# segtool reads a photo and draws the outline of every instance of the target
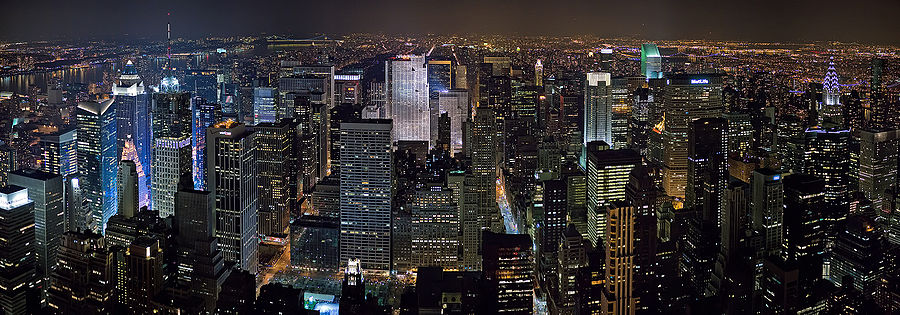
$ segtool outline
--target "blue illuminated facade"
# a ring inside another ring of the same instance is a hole
[[[80,185],[85,202],[86,212],[90,214],[89,222],[87,227],[95,232],[104,233],[106,224],[109,218],[117,213],[117,171],[118,167],[117,144],[117,118],[114,100],[109,99],[101,102],[82,102],[78,104],[77,118],[78,138],[78,155],[80,178]]]
[[[206,166],[206,131],[209,126],[217,122],[222,120],[222,113],[221,106],[216,103],[205,101],[199,97],[194,98],[192,131],[193,135],[192,140],[192,149],[193,165],[192,169],[194,189],[206,191],[207,187],[206,182],[207,171]]]

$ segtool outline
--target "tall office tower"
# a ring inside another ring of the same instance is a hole
[[[221,82],[219,85],[219,97],[218,101],[222,106],[223,116],[232,119],[239,121],[243,119],[243,115],[245,114],[240,107],[240,100],[241,98],[239,85],[234,83],[229,83]]]
[[[114,107],[116,111],[117,137],[117,160],[133,159],[138,166],[138,174],[142,178],[138,181],[141,206],[147,206],[149,202],[150,190],[151,141],[150,118],[151,103],[150,98],[134,64],[129,59],[126,63],[122,72],[112,87],[112,93],[114,100]]]
[[[454,156],[463,151],[463,124],[467,121],[470,116],[469,99],[468,91],[463,89],[453,89],[446,91],[440,91],[438,97],[439,109],[441,113],[447,113],[450,119],[450,153]]]
[[[662,65],[662,58],[656,45],[651,43],[646,43],[641,45],[641,74],[647,79],[656,79],[663,78]]]
[[[0,308],[7,314],[26,314],[29,301],[34,298],[29,291],[34,287],[35,280],[35,223],[34,202],[29,197],[28,189],[20,186],[9,185],[0,188],[0,236],[3,240],[0,244],[0,259],[4,262],[0,267],[0,281],[3,285],[0,295]]]
[[[633,107],[633,101],[632,96],[634,91],[629,81],[632,78],[622,77],[614,77],[609,88],[610,118],[610,136],[611,142],[609,142],[613,148],[619,149],[627,147],[630,129],[629,124]]]
[[[101,102],[79,102],[77,112],[78,144],[77,148],[79,177],[78,183],[84,203],[84,212],[91,216],[80,221],[87,222],[87,227],[93,231],[103,233],[106,223],[116,212],[117,201],[116,182],[118,163],[116,152],[116,111],[112,99]]]
[[[447,186],[454,191],[454,199],[457,205],[459,222],[461,251],[460,260],[460,269],[468,271],[481,270],[481,259],[480,250],[481,240],[480,236],[482,230],[478,220],[478,198],[476,180],[474,176],[470,173],[461,171],[453,171],[447,175]]]
[[[112,312],[115,299],[115,268],[112,252],[107,251],[103,235],[87,232],[73,232],[69,231],[62,235],[58,256],[59,260],[58,269],[52,273],[52,286],[48,289],[49,297],[48,305],[50,310],[62,314],[103,314]]]
[[[438,133],[435,148],[439,150],[446,151],[448,155],[451,154],[451,142],[450,138],[451,134],[451,130],[450,128],[451,122],[450,117],[448,113],[445,112],[440,114],[438,118]]]
[[[691,122],[688,134],[688,167],[685,206],[699,211],[703,220],[714,222],[721,227],[721,213],[724,208],[724,192],[728,181],[727,160],[728,138],[728,122],[722,118],[701,118]]]
[[[472,143],[471,157],[472,161],[472,172],[475,182],[476,203],[478,207],[477,215],[479,228],[499,231],[502,227],[502,221],[497,207],[496,198],[497,160],[496,147],[497,139],[495,112],[489,108],[478,108],[471,125]]]
[[[340,225],[339,218],[322,215],[302,215],[290,223],[291,234],[290,239],[291,245],[291,266],[315,270],[338,271],[340,267]]]
[[[825,126],[839,127],[844,126],[842,114],[843,114],[840,97],[841,96],[839,80],[837,73],[834,66],[833,57],[829,62],[829,66],[823,81],[823,95],[822,104],[819,110],[820,116],[820,122]]]
[[[391,270],[391,225],[393,165],[391,149],[391,138],[392,122],[388,120],[363,120],[361,123],[341,123],[341,172],[340,176],[341,260],[359,259],[363,268],[382,271]]]
[[[602,245],[606,234],[607,218],[606,207],[610,202],[626,200],[625,188],[629,179],[629,175],[633,168],[641,164],[641,158],[636,151],[627,149],[617,150],[610,150],[604,142],[592,142],[587,144],[587,166],[586,171],[587,193],[588,227],[588,238],[594,247]]]
[[[330,126],[328,148],[329,163],[331,170],[331,174],[335,174],[339,172],[340,168],[340,145],[341,141],[340,136],[340,124],[344,122],[353,122],[362,119],[362,112],[363,108],[354,104],[343,103],[338,105],[331,109],[329,117],[330,121]],[[326,176],[322,173],[322,177]]]
[[[334,99],[335,83],[336,79],[334,65],[326,64],[312,64],[310,65],[302,65],[293,67],[293,74],[287,78],[289,82],[293,78],[300,78],[300,81],[292,80],[298,84],[288,83],[284,86],[279,80],[279,88],[284,87],[289,88],[283,92],[306,90],[311,92],[315,95],[321,93],[321,97],[316,97],[313,101],[317,103],[325,105],[327,110],[337,104]]]
[[[357,104],[362,104],[361,93],[362,86],[359,84],[362,79],[362,75],[358,73],[347,73],[343,74],[334,74],[335,83],[334,100],[335,106],[342,103]]]
[[[649,136],[653,126],[650,121],[650,109],[653,105],[654,101],[654,97],[648,88],[639,88],[634,91],[631,115],[629,122],[630,133],[629,138],[629,148],[637,150],[644,156],[648,156]]]
[[[442,91],[447,91],[453,88],[452,84],[453,82],[452,78],[454,73],[453,68],[453,63],[451,59],[446,57],[442,57],[427,55],[427,79],[429,96],[430,132],[433,144],[437,139],[438,129],[438,119],[441,111],[440,110],[438,97]]]
[[[202,190],[206,190],[207,186],[206,173],[207,173],[206,160],[206,129],[217,122],[222,121],[222,107],[217,103],[203,99],[198,100],[195,96],[193,109],[192,138],[193,176],[194,185],[195,189]]]
[[[258,213],[259,234],[268,236],[285,235],[289,232],[290,212],[296,196],[291,194],[291,184],[296,177],[294,150],[294,141],[296,137],[297,124],[290,120],[284,119],[276,123],[264,123],[254,126],[254,144],[256,151],[256,165],[258,177],[257,182],[259,195],[257,203]]]
[[[186,173],[190,174],[192,168],[191,145],[191,136],[188,134],[177,137],[155,137],[154,141],[153,160],[153,172],[151,184],[151,200],[152,210],[158,211],[160,216],[164,218],[174,215],[174,195],[178,188],[178,184],[180,176]]]
[[[806,147],[804,158],[804,173],[825,179],[825,203],[829,205],[846,206],[849,202],[849,184],[848,173],[850,169],[849,130],[810,128],[805,131]]]
[[[664,141],[662,154],[663,174],[663,187],[668,195],[678,197],[684,197],[687,181],[688,157],[688,145],[687,137],[691,121],[700,118],[706,118],[719,117],[723,111],[722,92],[722,77],[717,75],[677,75],[668,79],[669,84],[666,88],[663,103],[666,107],[663,128],[660,132]]]
[[[418,55],[399,55],[386,61],[385,68],[385,90],[387,111],[393,121],[393,141],[407,140],[418,141],[430,141],[430,117],[428,80],[425,57]]]
[[[722,115],[728,121],[727,132],[728,139],[727,156],[738,155],[736,156],[745,157],[749,155],[752,149],[753,141],[753,125],[751,119],[750,114],[741,112],[729,112]]]
[[[212,125],[207,131],[207,162],[208,172],[207,177],[209,190],[215,195],[216,223],[215,233],[226,261],[234,263],[242,269],[254,274],[257,272],[258,258],[257,170],[255,160],[256,151],[253,145],[253,132],[247,129],[245,125],[230,120]]]
[[[657,234],[657,223],[656,210],[661,207],[663,194],[657,186],[650,174],[650,169],[645,166],[637,166],[631,171],[626,189],[626,203],[634,208],[635,215],[634,224],[634,290],[633,295],[640,301],[637,306],[639,311],[659,309],[661,305],[657,304],[659,292],[659,282],[656,278],[661,274],[659,261],[657,258],[658,250],[661,246]]]
[[[636,310],[636,300],[633,295],[634,287],[633,283],[634,269],[634,225],[635,221],[634,207],[622,202],[614,202],[607,205],[607,210],[609,215],[607,229],[608,233],[603,246],[606,250],[605,275],[606,283],[601,301],[602,309],[607,310],[609,314],[634,314]]]
[[[183,84],[181,84],[181,90],[185,92],[190,92],[192,96],[198,97],[202,98],[205,102],[214,103],[218,102],[218,97],[216,71],[207,69],[190,69],[185,71],[183,80]]]
[[[459,246],[459,225],[457,204],[454,198],[454,191],[443,187],[439,184],[429,184],[416,191],[412,201],[411,252],[412,266],[417,269],[432,266],[441,267],[445,270],[457,270],[459,266],[458,250]]]
[[[723,303],[727,306],[725,311],[729,314],[739,314],[748,312],[751,305],[750,301],[754,286],[754,278],[756,263],[750,260],[757,249],[750,248],[745,240],[748,222],[748,201],[749,185],[741,181],[732,181],[725,192],[726,205],[722,217],[722,223],[720,237],[720,246],[712,279],[712,283],[720,297],[724,297]]]
[[[165,93],[160,92],[153,95],[152,104],[152,110],[151,114],[152,118],[151,124],[152,138],[156,139],[165,137],[169,138],[190,137],[192,128],[192,102],[190,94],[186,92],[180,93],[177,92]]]
[[[586,74],[584,98],[584,134],[583,145],[593,141],[603,141],[609,144],[612,144],[612,113],[611,88],[612,81],[609,73],[595,72],[590,72]]]
[[[588,263],[584,240],[580,233],[576,230],[575,226],[570,224],[560,238],[558,250],[558,266],[557,275],[558,283],[557,296],[552,298],[552,304],[557,313],[562,314],[575,314],[577,307],[578,298],[577,294],[579,281],[578,276],[580,269],[586,267]]]
[[[34,209],[35,257],[37,273],[39,280],[39,285],[42,290],[42,301],[46,301],[46,291],[50,284],[50,276],[57,266],[57,255],[60,243],[60,239],[65,230],[64,195],[62,176],[32,169],[22,169],[10,173],[8,183],[12,185],[26,188],[28,192],[28,199],[33,201]]]
[[[260,124],[265,122],[272,123],[276,122],[279,116],[276,100],[277,93],[275,88],[263,87],[257,87],[253,89],[253,121],[255,125]]]
[[[872,77],[870,81],[868,107],[864,109],[863,117],[867,119],[866,125],[870,128],[892,128],[891,119],[893,118],[891,114],[891,105],[886,97],[883,85],[883,79],[882,74],[884,69],[885,59],[879,58],[874,58],[871,66],[872,72]]]
[[[877,210],[889,209],[891,201],[885,198],[884,192],[896,184],[897,176],[897,154],[900,143],[900,130],[893,129],[889,130],[872,130],[860,129],[859,134],[859,189],[872,203],[873,208]]]
[[[66,182],[76,174],[78,164],[76,135],[78,130],[73,128],[71,129],[64,129],[52,134],[41,136],[39,141],[39,145],[41,149],[41,161],[40,170],[46,172],[63,176]]]
[[[1,141],[0,142],[0,185],[6,185],[8,173],[19,168],[17,166],[17,161],[16,150],[10,147]]]
[[[783,200],[784,196],[784,190],[781,178],[781,173],[770,169],[763,168],[753,172],[753,176],[751,180],[751,197],[750,201],[751,215],[751,224],[752,228],[760,232],[763,238],[763,248],[767,256],[777,256],[782,254],[784,224],[783,220],[784,204]]]
[[[567,210],[568,202],[567,183],[563,180],[547,180],[542,182],[543,212],[544,212],[543,225],[540,231],[540,242],[539,247],[541,251],[541,256],[548,255],[548,258],[556,260],[555,254],[559,247],[559,243],[566,229],[568,213]]]
[[[495,291],[488,299],[496,300],[495,308],[492,313],[501,314],[533,314],[533,263],[532,242],[529,236],[525,234],[499,234],[484,230],[482,249],[483,257],[483,269],[486,280]]]
[[[224,265],[224,257],[219,247],[215,232],[216,217],[215,210],[215,197],[211,192],[196,190],[191,187],[192,181],[182,178],[181,188],[176,194],[175,225],[177,229],[177,278],[179,283],[190,289],[191,294],[201,299],[205,310],[214,311],[220,288],[229,274]]]
[[[146,237],[139,237],[130,246],[125,255],[125,260],[127,268],[126,274],[128,278],[126,288],[129,297],[127,307],[130,313],[155,313],[153,302],[156,296],[163,288],[164,275],[163,272],[163,254],[159,240]]]
[[[534,85],[537,86],[543,86],[543,64],[542,62],[539,58],[536,62],[534,67],[535,73]]]
[[[799,274],[800,290],[807,291],[813,289],[816,281],[821,278],[822,273],[823,253],[825,252],[826,234],[831,228],[823,222],[829,218],[824,210],[824,180],[804,174],[793,174],[783,178],[784,194],[784,242],[787,259],[796,261],[800,270]]]
[[[866,217],[858,215],[852,215],[847,217],[843,226],[839,229],[832,250],[826,256],[823,271],[823,277],[836,285],[841,285],[843,279],[847,276],[852,276],[854,288],[866,295],[873,294],[877,289],[880,276],[884,271],[884,256],[886,250],[883,245],[881,232],[874,228],[876,223]]]
[[[139,177],[136,165],[132,160],[120,161],[117,179],[118,205],[118,212],[116,213],[127,217],[131,217],[138,212],[139,207],[138,196],[138,185]]]

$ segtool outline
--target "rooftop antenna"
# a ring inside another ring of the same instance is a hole
[[[170,73],[171,75],[171,34],[170,19],[171,13],[167,11],[167,66],[166,64],[167,69]]]

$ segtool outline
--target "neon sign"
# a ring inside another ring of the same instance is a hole
[[[708,79],[691,79],[690,83],[693,84],[709,84]]]

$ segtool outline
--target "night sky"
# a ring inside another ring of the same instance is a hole
[[[594,34],[601,36],[634,36],[650,39],[726,39],[768,41],[793,41],[832,40],[900,44],[900,0],[818,0],[754,0],[735,1],[713,0],[517,0],[470,0],[452,1],[398,0],[376,1],[333,0],[171,1],[119,0],[74,1],[70,0],[27,0],[23,1],[7,1],[0,13],[0,40],[13,40],[164,37],[166,12],[172,11],[173,37],[196,38],[207,35],[256,35],[262,33],[294,34],[299,38],[315,33],[338,34],[352,32],[423,33],[484,33],[536,35]]]

